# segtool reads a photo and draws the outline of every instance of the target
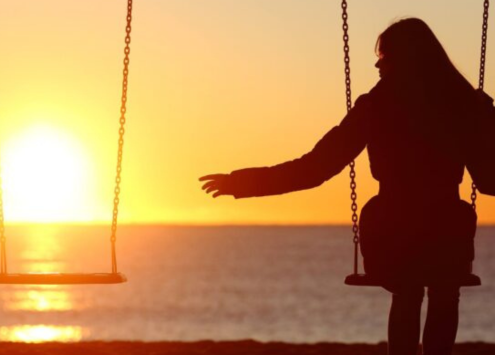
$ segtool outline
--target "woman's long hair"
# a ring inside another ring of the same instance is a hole
[[[427,24],[422,20],[415,18],[407,18],[394,23],[385,30],[378,38],[375,49],[380,56],[384,56],[393,67],[395,72],[407,80],[421,83],[422,90],[428,95],[430,100],[438,100],[437,102],[444,102],[460,103],[456,100],[470,100],[474,94],[474,88],[454,66],[441,44]]]
[[[475,89],[453,65],[446,52],[432,31],[425,22],[416,18],[408,18],[397,22],[388,27],[378,38],[376,46],[377,53],[391,65],[391,73],[394,99],[403,103],[416,123],[415,125],[425,140],[436,146],[440,150],[447,152],[453,156],[462,157],[465,152],[473,116],[476,111],[477,99]]]

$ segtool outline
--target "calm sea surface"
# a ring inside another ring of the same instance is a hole
[[[352,269],[352,239],[348,227],[194,227],[124,226],[119,228],[118,243],[119,270],[126,274],[129,281],[123,285],[100,286],[0,286],[0,340],[24,341],[133,340],[155,341],[162,340],[198,340],[202,339],[229,340],[250,338],[263,341],[277,340],[291,342],[339,341],[348,342],[375,342],[385,340],[390,295],[379,288],[356,288],[343,285],[343,279]],[[110,268],[110,259],[108,227],[76,227],[72,226],[20,227],[8,227],[8,255],[9,271],[107,272]],[[462,289],[461,319],[458,341],[495,341],[495,228],[484,227],[478,230],[475,272],[483,278],[483,287]]]

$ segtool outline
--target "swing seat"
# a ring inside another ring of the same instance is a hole
[[[126,282],[127,280],[126,276],[121,273],[20,273],[16,274],[0,273],[0,284],[51,285],[63,285],[86,284],[117,284]]]
[[[351,274],[346,277],[344,281],[346,285],[355,286],[374,286],[372,287],[381,286],[384,284],[383,279],[382,279],[365,274]],[[466,274],[454,279],[446,281],[446,283],[454,283],[457,285],[466,287],[473,286],[481,286],[481,281],[480,277],[474,274]],[[430,285],[430,282],[426,281],[424,284],[425,288]],[[437,280],[434,284],[438,284]]]

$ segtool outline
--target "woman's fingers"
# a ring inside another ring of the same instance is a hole
[[[216,180],[224,178],[227,175],[225,174],[209,174],[211,175],[206,175],[199,178],[199,181],[212,180]]]
[[[226,194],[224,183],[228,175],[229,174],[209,174],[199,178],[199,181],[207,181],[201,188],[208,194],[213,192],[212,196],[215,198],[222,195]]]
[[[219,196],[223,195],[225,194],[220,191],[218,191],[211,196],[214,198],[215,198]]]
[[[211,191],[220,190],[219,187],[215,186],[211,186],[213,187],[208,187],[210,188],[206,189],[206,193],[210,193]]]
[[[215,181],[210,181],[206,183],[202,186],[203,191],[204,190],[207,189],[213,185],[217,184],[217,182]]]

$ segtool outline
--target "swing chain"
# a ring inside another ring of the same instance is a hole
[[[342,14],[343,24],[342,26],[344,34],[343,33],[344,48],[343,46],[344,52],[345,74],[346,96],[346,103],[347,111],[349,112],[352,106],[351,95],[351,89],[350,66],[350,58],[349,51],[350,53],[349,40],[349,35],[348,31],[349,27],[347,22],[348,18],[347,9],[348,5],[346,0],[342,0]]]
[[[484,0],[483,25],[482,23],[482,37],[481,54],[480,58],[479,81],[479,88],[483,90],[484,86],[485,63],[486,59],[487,37],[488,24],[489,8],[489,0]]]
[[[131,31],[132,12],[133,0],[128,0],[127,8],[125,45],[124,54],[125,54],[123,62],[124,66],[123,73],[122,91],[120,113],[120,123],[119,132],[117,162],[113,206],[111,234],[112,262],[112,272],[117,273],[116,248],[116,241],[117,223],[120,197],[120,188],[122,167],[123,151],[126,116],[126,110],[128,82],[130,45],[131,39],[130,35]]]
[[[348,5],[346,0],[342,0],[342,10],[343,30],[344,52],[345,74],[346,98],[347,113],[351,110],[352,104],[351,92],[350,61],[349,32],[348,34],[349,27],[347,22],[348,18],[347,9]],[[358,274],[358,257],[359,237],[358,216],[357,212],[358,208],[357,201],[357,194],[356,190],[357,186],[356,179],[355,162],[354,160],[349,164],[350,170],[349,176],[351,180],[350,184],[351,192],[351,201],[352,219],[353,225],[352,229],[354,235],[353,240],[355,248],[354,267],[354,273]]]
[[[485,63],[486,58],[487,38],[488,23],[489,9],[489,0],[484,0],[483,24],[482,25],[482,39],[480,60],[479,77],[479,89],[483,90],[484,88]],[[476,210],[477,188],[473,181],[472,185],[471,202],[473,209]]]

